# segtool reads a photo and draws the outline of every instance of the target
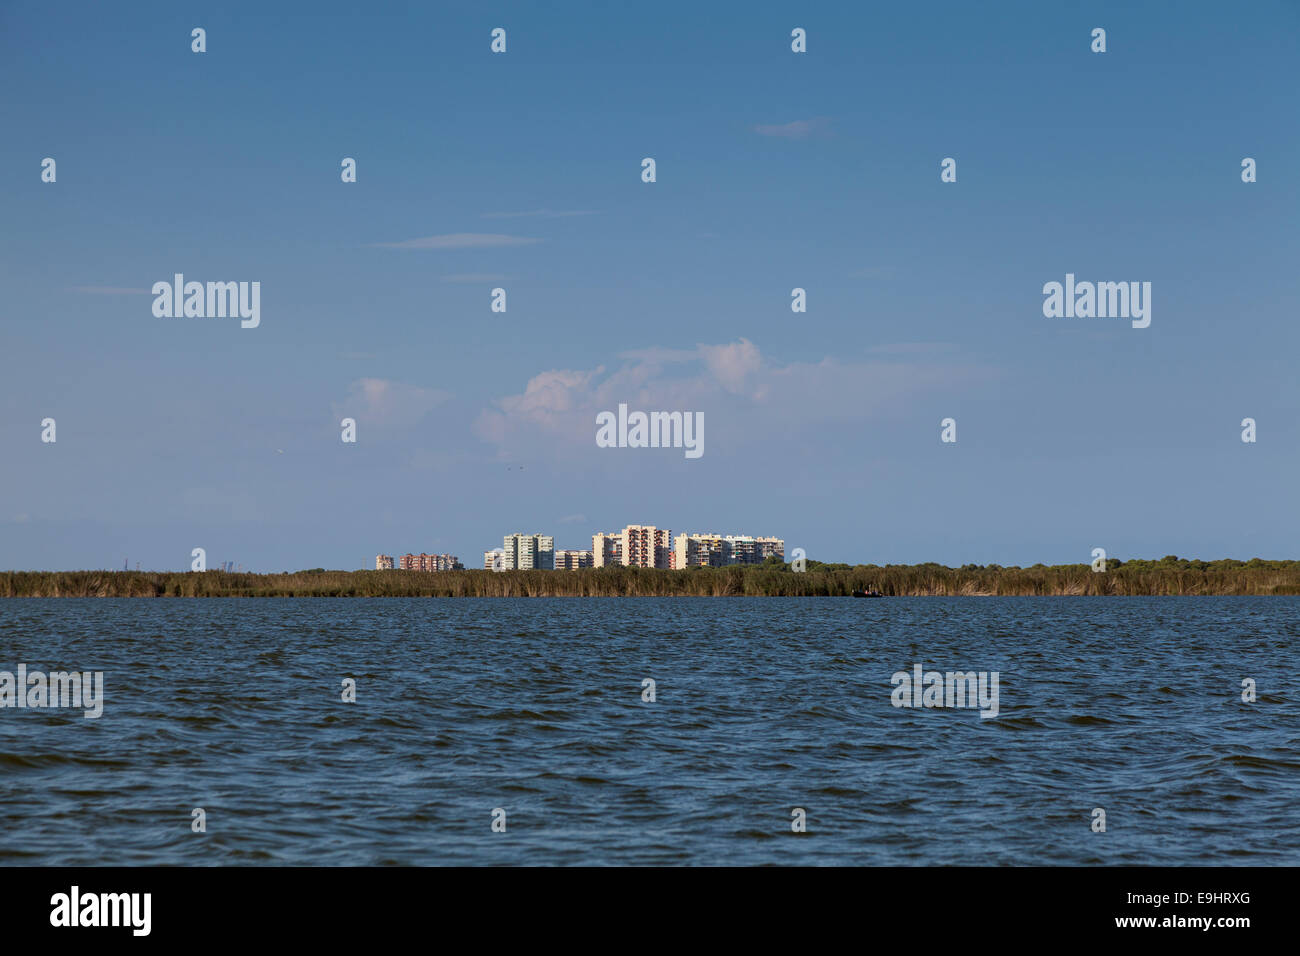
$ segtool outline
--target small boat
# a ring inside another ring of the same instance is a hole
[[[883,597],[883,594],[877,590],[873,589],[868,591],[860,590],[854,590],[852,593],[852,597],[859,598],[879,598]]]

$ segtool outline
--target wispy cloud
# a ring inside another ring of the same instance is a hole
[[[471,233],[456,233],[411,239],[397,242],[375,243],[369,245],[376,247],[406,249],[442,249],[495,248],[539,243],[541,239],[499,234]]]
[[[341,402],[332,404],[335,417],[348,416],[357,418],[359,428],[367,423],[378,427],[406,427],[416,423],[434,408],[452,398],[452,393],[439,389],[431,389],[378,378],[362,378],[351,383],[348,396]]]
[[[152,295],[150,289],[106,286],[73,286],[74,290],[83,294],[104,295]]]
[[[537,218],[564,218],[595,215],[599,211],[591,210],[554,210],[547,208],[517,212],[495,212],[483,214],[483,218],[494,219]]]
[[[468,274],[453,274],[441,276],[441,281],[451,283],[466,283],[470,284],[509,281],[512,277],[504,274],[484,273],[470,273]]]
[[[825,117],[819,117],[807,120],[798,120],[783,124],[776,124],[768,125],[760,124],[753,127],[754,131],[763,136],[790,139],[803,139],[829,128],[830,119]]]
[[[828,357],[816,362],[775,363],[764,357],[757,345],[744,338],[734,342],[698,345],[694,350],[651,348],[623,353],[624,364],[608,374],[603,366],[590,370],[557,369],[541,372],[528,381],[523,393],[501,397],[478,415],[474,427],[480,438],[513,455],[563,456],[584,445],[593,448],[595,414],[627,402],[632,408],[705,410],[735,445],[752,442],[772,443],[822,425],[837,427],[877,417],[913,414],[907,408],[915,397],[979,385],[994,380],[999,372],[958,354],[941,358],[916,353],[948,351],[941,346],[931,349],[906,343],[881,350],[900,353],[856,361]]]
[[[762,361],[758,348],[746,339],[742,338],[738,342],[715,346],[709,345],[698,345],[698,350],[708,369],[717,381],[725,390],[734,394],[739,394],[745,391],[747,382],[760,368]]]

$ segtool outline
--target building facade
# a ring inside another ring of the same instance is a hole
[[[593,534],[592,567],[625,566],[669,569],[675,567],[671,531],[653,526],[629,525],[620,532],[601,533]]]
[[[618,566],[622,564],[623,546],[623,535],[619,532],[593,534],[592,539],[592,567]]]
[[[733,559],[731,563],[744,564],[759,564],[774,556],[784,560],[784,540],[776,537],[735,535],[727,537],[732,553]]]
[[[674,567],[681,568],[704,566],[716,567],[737,564],[760,564],[773,555],[784,561],[784,541],[780,538],[695,533],[678,535],[674,542]]]
[[[671,531],[653,526],[629,525],[623,530],[623,565],[633,567],[671,569],[675,565]]]
[[[394,569],[394,557],[380,554],[376,556],[375,563],[376,570],[389,570]]]
[[[448,571],[457,569],[462,567],[458,558],[449,554],[422,554],[417,555],[413,554],[403,555],[400,559],[400,568],[404,570],[433,571]]]
[[[503,545],[505,570],[529,570],[533,569],[552,570],[555,566],[555,555],[552,535],[528,535],[515,533],[504,536]]]
[[[555,552],[555,570],[576,570],[582,568],[588,568],[593,566],[593,552],[589,550],[561,550]]]

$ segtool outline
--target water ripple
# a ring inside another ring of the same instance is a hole
[[[1293,692],[1300,597],[1240,598],[618,599],[447,600],[425,599],[12,600],[0,602],[0,670],[103,670],[104,715],[88,721],[76,710],[0,709],[0,849],[0,864],[498,864],[1300,864],[1300,707]],[[998,671],[999,714],[983,720],[978,709],[894,707],[892,676],[920,664],[925,671]],[[356,704],[341,701],[343,678],[356,680]],[[193,808],[207,813],[207,833],[191,831]],[[796,807],[806,812],[807,833],[790,829]],[[491,830],[496,807],[506,811],[506,832]],[[1094,810],[1106,811],[1106,832],[1092,831]],[[1241,700],[1246,677],[1258,688],[1254,702]],[[642,700],[645,678],[655,680],[655,702]]]

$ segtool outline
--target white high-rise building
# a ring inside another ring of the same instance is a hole
[[[621,532],[611,532],[607,533],[597,533],[592,536],[592,567],[616,566],[623,564],[623,537]]]
[[[679,534],[674,541],[674,567],[681,568],[700,566],[722,566],[734,564],[762,564],[769,556],[776,556],[784,560],[784,540],[773,537],[756,537],[741,535],[721,535],[713,533],[698,534]]]
[[[528,570],[532,569],[553,570],[555,566],[553,536],[536,534],[530,535],[517,533],[504,536],[503,545],[505,568],[509,570]]]
[[[670,531],[653,526],[629,525],[619,532],[593,534],[593,567],[600,567],[620,565],[638,567],[670,569],[674,567],[674,554]]]

